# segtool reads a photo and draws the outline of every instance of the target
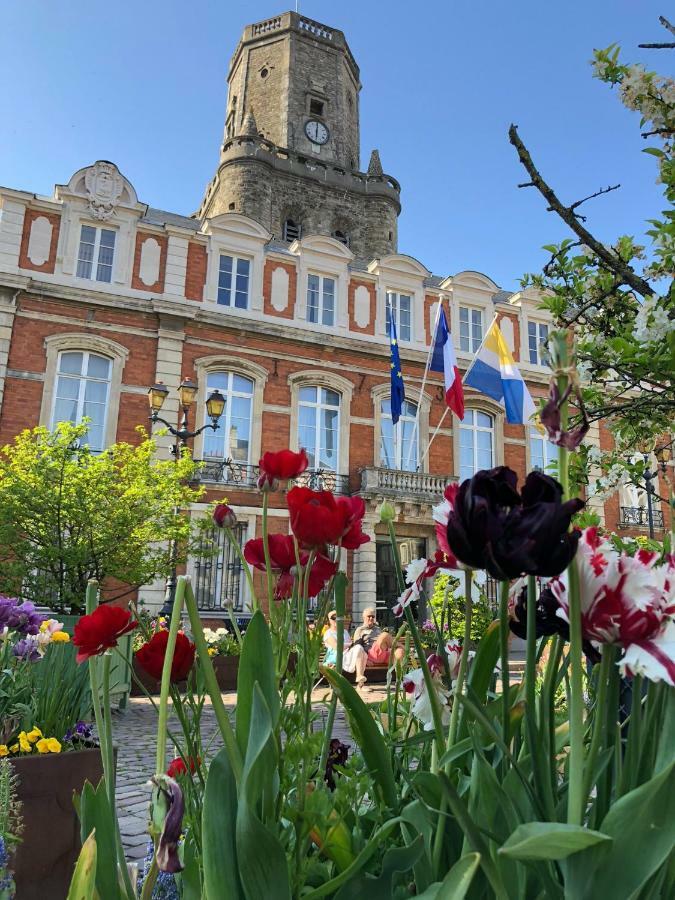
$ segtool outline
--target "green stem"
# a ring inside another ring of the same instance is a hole
[[[446,749],[450,750],[456,741],[459,722],[459,716],[460,704],[458,698],[462,693],[468,667],[468,657],[471,638],[472,598],[472,570],[468,569],[465,572],[465,610],[464,635],[459,669],[453,692],[453,704]],[[446,774],[449,774],[449,763],[446,767]]]
[[[526,671],[525,675],[526,685],[526,707],[534,713],[536,698],[536,609],[537,605],[536,588],[536,577],[528,574],[527,583],[527,620],[526,643]]]
[[[345,596],[347,579],[343,573],[339,573],[334,582],[337,638],[336,657],[336,671],[341,674],[343,661],[344,645]],[[318,777],[322,778],[325,771],[337,707],[337,694],[333,689],[325,729],[325,736],[318,771]]]
[[[601,659],[598,675],[591,741],[586,762],[586,775],[584,782],[583,802],[586,803],[594,782],[594,770],[598,755],[606,729],[605,711],[607,695],[609,672],[614,657],[612,644],[602,644]]]
[[[166,768],[166,753],[169,692],[171,681],[171,672],[177,636],[181,621],[185,591],[185,580],[176,585],[175,595],[162,671],[157,732],[156,753],[156,773],[159,775],[164,773]]]
[[[502,693],[502,727],[504,743],[508,746],[510,741],[510,681],[509,658],[509,619],[508,614],[509,592],[509,581],[501,581],[500,586],[500,610],[499,614],[500,628],[500,646]]]
[[[208,648],[204,635],[199,613],[190,582],[183,576],[179,576],[178,587],[184,584],[183,588],[186,608],[189,616],[192,635],[203,672],[206,686],[217,722],[230,760],[236,783],[240,783],[243,767],[241,752],[238,745],[224,704],[211,659],[208,654]]]
[[[246,577],[251,595],[253,613],[259,609],[259,603],[255,589],[251,570],[243,554],[242,549],[231,528],[226,526],[224,529],[227,538],[239,559]],[[269,546],[268,544],[265,558],[266,562],[266,568],[269,564]]]
[[[560,663],[564,647],[564,640],[560,635],[556,635],[550,645],[549,656],[544,677],[544,682],[540,697],[540,721],[542,729],[542,733],[545,737],[545,754],[549,761],[549,777],[551,796],[555,796],[558,779],[557,775],[555,745],[555,695]]]
[[[273,593],[273,575],[271,567],[271,560],[269,547],[268,528],[268,506],[269,490],[263,489],[262,531],[264,556],[266,569],[267,592],[268,598],[268,607],[271,617],[274,602]]]
[[[568,824],[581,825],[584,811],[584,707],[583,684],[583,657],[579,579],[576,561],[573,559],[568,569],[569,595],[570,657],[570,738],[568,810],[567,819]]]

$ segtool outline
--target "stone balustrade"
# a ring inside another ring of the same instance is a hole
[[[361,472],[361,485],[360,494],[365,495],[376,495],[393,498],[423,500],[440,502],[445,488],[448,483],[457,479],[452,477],[421,472],[396,470],[377,467],[366,467]]]

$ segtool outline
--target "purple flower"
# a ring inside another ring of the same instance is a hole
[[[6,627],[10,630],[15,630],[26,635],[35,635],[39,633],[41,623],[46,617],[37,612],[33,603],[26,601],[21,603],[15,598],[0,596],[0,628]]]
[[[349,749],[349,745],[343,743],[337,738],[333,738],[330,742],[324,778],[329,789],[334,792],[336,786],[335,779],[335,775],[339,773],[336,771],[335,766],[344,766],[347,762]]]
[[[157,850],[156,858],[158,867],[161,872],[175,873],[181,871],[183,867],[180,862],[178,850],[178,845],[182,830],[182,823],[184,812],[184,801],[180,787],[174,779],[167,776],[161,776],[151,779],[159,791],[166,808],[166,812]]]
[[[549,397],[541,412],[541,422],[547,432],[548,440],[554,444],[573,451],[579,446],[589,429],[590,425],[581,393],[578,386],[570,384],[562,396],[559,389],[555,378],[551,378]],[[561,410],[563,405],[569,398],[573,391],[582,421],[577,426],[568,430],[563,430]]]
[[[563,502],[562,486],[554,479],[537,471],[529,473],[520,494],[517,489],[517,474],[507,467],[503,466],[488,470],[481,470],[461,484],[447,523],[447,537],[450,548],[457,558],[470,568],[484,569],[500,581],[519,577],[523,573],[550,577],[561,574],[575,555],[580,532],[568,532],[572,516],[586,505],[580,499],[573,499]]]
[[[74,727],[68,729],[63,739],[64,742],[87,741],[91,740],[93,735],[93,726],[90,724],[83,721],[78,721]]]
[[[33,662],[41,658],[38,649],[37,642],[30,637],[28,637],[18,641],[14,646],[12,650],[13,655],[18,659],[26,661]]]

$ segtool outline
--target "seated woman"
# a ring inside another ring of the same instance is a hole
[[[324,661],[324,665],[330,667],[335,667],[337,660],[337,640],[338,636],[337,625],[337,613],[333,609],[328,616],[328,626],[323,635],[323,641],[326,651]],[[351,644],[351,638],[348,631],[344,628],[344,650],[347,651]]]
[[[343,671],[355,673],[357,686],[362,686],[366,681],[365,670],[368,665],[387,665],[391,662],[403,660],[404,650],[399,646],[392,653],[393,639],[388,633],[383,631],[376,622],[376,612],[374,608],[368,607],[363,612],[364,624],[356,629],[351,646],[343,659]]]

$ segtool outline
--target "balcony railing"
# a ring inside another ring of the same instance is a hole
[[[649,528],[649,517],[647,507],[626,507],[622,506],[620,509],[620,525],[627,527],[636,527]],[[663,530],[664,526],[664,518],[661,510],[654,508],[652,511],[653,525],[656,530]]]
[[[198,476],[198,481],[221,484],[226,484],[234,487],[247,488],[255,488],[260,472],[258,465],[251,465],[237,462],[231,459],[210,458],[201,461],[202,468]],[[349,494],[349,476],[337,473],[327,469],[320,468],[307,470],[292,483],[296,486],[308,487],[314,490],[328,490],[338,494]]]
[[[373,494],[394,497],[439,501],[442,497],[445,488],[449,481],[456,480],[443,475],[435,475],[427,473],[396,470],[377,467],[365,467],[361,473],[361,494]]]

